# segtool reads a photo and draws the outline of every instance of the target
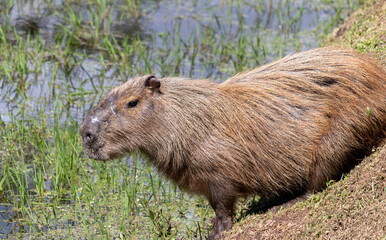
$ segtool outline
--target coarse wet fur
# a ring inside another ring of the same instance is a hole
[[[326,186],[327,181],[340,178],[342,174],[357,164],[359,159],[368,153],[386,137],[386,74],[383,68],[366,56],[346,50],[333,48],[320,48],[288,56],[280,60],[237,75],[219,84],[210,81],[178,78],[157,78],[149,75],[135,78],[112,90],[86,118],[80,129],[85,150],[90,158],[105,160],[116,158],[134,151],[142,153],[157,168],[180,187],[188,192],[205,195],[216,213],[209,239],[218,239],[223,231],[231,229],[234,204],[237,198],[251,194],[268,197],[317,191]]]

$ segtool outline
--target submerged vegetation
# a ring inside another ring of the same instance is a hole
[[[213,211],[203,198],[184,194],[136,155],[105,163],[87,159],[81,146],[78,130],[79,124],[92,106],[112,87],[134,76],[149,73],[165,76],[176,75],[198,78],[211,78],[215,81],[221,81],[237,72],[263,64],[292,52],[317,47],[322,36],[332,31],[359,3],[354,0],[326,0],[302,1],[288,0],[180,1],[176,0],[148,1],[131,0],[111,1],[104,0],[70,1],[9,0],[0,2],[0,82],[1,86],[0,121],[0,238],[87,238],[148,239],[161,238],[201,239],[207,236]],[[240,204],[238,214],[245,212]]]

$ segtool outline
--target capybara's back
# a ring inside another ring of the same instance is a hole
[[[327,181],[338,178],[357,163],[361,158],[386,138],[386,72],[368,57],[345,50],[330,48],[321,48],[288,56],[278,61],[235,76],[220,84],[216,84],[206,80],[191,80],[179,78],[157,78],[153,76],[137,77],[112,90],[93,111],[81,127],[82,140],[89,156],[96,159],[108,160],[135,151],[140,152],[163,173],[187,191],[205,195],[216,212],[216,217],[210,239],[217,238],[223,230],[231,227],[233,206],[237,197],[252,194],[268,196],[319,190],[325,186]]]
[[[386,78],[385,71],[371,59],[353,52],[339,49],[327,48],[321,48],[289,56],[281,60],[245,73],[239,74],[223,83],[221,87],[230,95],[234,95],[236,100],[240,98],[242,106],[235,111],[241,118],[245,114],[255,119],[256,126],[251,125],[251,133],[257,141],[251,141],[251,145],[259,146],[259,152],[248,150],[257,156],[266,156],[267,164],[262,172],[269,172],[275,180],[274,186],[281,180],[284,188],[279,190],[287,191],[292,189],[297,190],[300,185],[304,184],[308,190],[318,190],[326,185],[327,181],[339,178],[342,174],[357,164],[359,159],[368,153],[386,137]],[[245,126],[240,118],[240,128]],[[255,109],[252,114],[249,109]],[[262,165],[255,165],[257,169]],[[246,109],[244,114],[239,113]]]

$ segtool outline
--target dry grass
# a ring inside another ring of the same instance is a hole
[[[385,67],[386,63],[386,0],[379,0],[375,1],[367,1],[364,8],[359,9],[348,18],[339,28],[334,31],[324,44],[327,45],[339,45],[354,49],[366,53],[378,59]]]

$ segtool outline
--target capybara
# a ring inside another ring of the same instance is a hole
[[[101,160],[117,158],[134,151],[139,152],[163,173],[181,188],[189,192],[206,196],[215,212],[214,225],[208,239],[218,239],[222,231],[231,229],[234,204],[238,197],[254,194],[266,197],[316,191],[326,186],[327,181],[339,178],[386,137],[386,71],[370,58],[347,50],[334,48],[320,48],[291,55],[277,61],[237,75],[221,83],[216,83],[206,80],[185,79],[176,77],[158,78],[151,75],[134,78],[115,88],[100,102],[84,121],[80,129],[84,148],[90,158]]]

